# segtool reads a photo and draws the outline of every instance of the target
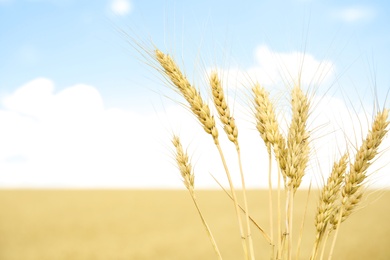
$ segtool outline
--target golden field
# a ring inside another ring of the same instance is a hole
[[[105,259],[215,259],[215,254],[187,191],[177,190],[0,190],[0,259],[10,260],[49,259]],[[334,259],[390,259],[390,194],[382,191],[367,191],[362,208],[342,224],[336,246]],[[229,198],[221,191],[197,191],[197,195],[201,209],[213,232],[224,259],[243,259],[242,251],[233,207]],[[250,212],[257,222],[267,230],[268,226],[268,203],[267,191],[252,190],[248,192]],[[308,259],[314,240],[313,220],[318,191],[312,191],[305,223],[300,259]],[[294,226],[299,228],[306,199],[307,191],[297,192],[297,201],[294,206]],[[267,244],[258,232],[253,228],[255,248],[258,259],[268,259],[269,249]],[[293,231],[298,234],[298,230]]]

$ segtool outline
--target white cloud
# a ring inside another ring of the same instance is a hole
[[[222,183],[226,184],[226,178],[216,150],[210,136],[206,135],[193,116],[180,105],[169,105],[163,111],[148,115],[142,115],[129,111],[113,108],[105,108],[100,93],[92,86],[78,84],[68,87],[57,93],[53,82],[43,77],[27,83],[2,100],[3,109],[0,109],[0,144],[0,187],[7,187],[182,187],[180,175],[172,159],[170,139],[172,132],[179,134],[185,147],[187,147],[195,166],[197,187],[217,187],[208,173],[214,174]],[[363,113],[352,118],[346,105],[336,97],[313,97],[316,109],[312,116],[311,129],[320,129],[313,132],[316,141],[315,154],[321,163],[321,167],[317,167],[317,161],[311,163],[313,175],[304,178],[306,185],[311,178],[316,182],[320,182],[319,168],[327,175],[337,152],[344,148],[346,134],[354,144],[354,134],[359,142],[365,134],[368,124]],[[267,156],[264,145],[255,129],[253,122],[248,120],[248,109],[236,103],[234,109],[238,127],[244,167],[248,187],[267,187]],[[226,154],[236,186],[240,186],[236,154],[234,148],[220,129],[221,144]],[[383,175],[379,185],[390,186],[389,176]],[[385,173],[390,170],[388,165],[380,171]],[[390,147],[389,137],[384,147]]]
[[[121,16],[127,15],[127,14],[131,12],[132,6],[130,1],[128,0],[111,0],[110,7],[111,11],[115,14]]]
[[[255,51],[255,58],[256,64],[244,70],[235,68],[227,70],[221,69],[221,73],[225,76],[225,81],[229,83],[230,86],[237,87],[248,84],[248,78],[252,81],[256,81],[265,86],[290,85],[298,81],[298,75],[300,75],[301,84],[306,87],[312,87],[321,84],[329,83],[333,79],[335,71],[333,63],[328,60],[319,60],[309,53],[297,52],[274,52],[265,45],[259,45]]]
[[[375,17],[375,12],[372,8],[364,7],[349,7],[335,12],[334,15],[336,18],[349,23],[352,23],[360,21],[366,21],[370,20]]]
[[[167,164],[155,136],[151,129],[158,129],[155,122],[131,112],[117,109],[105,109],[99,92],[91,86],[79,84],[69,87],[58,93],[54,93],[54,84],[50,80],[41,78],[32,81],[21,87],[2,102],[5,109],[0,110],[0,120],[2,124],[0,131],[0,142],[3,146],[0,150],[0,166],[2,174],[0,185],[5,186],[54,186],[137,186],[147,183],[153,186],[153,178],[149,175],[157,172],[158,168],[154,166]],[[170,185],[169,174],[162,180],[161,185]]]

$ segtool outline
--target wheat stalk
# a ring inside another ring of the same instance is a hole
[[[291,94],[292,118],[288,133],[287,139],[286,162],[286,166],[285,173],[288,179],[287,188],[287,203],[286,208],[287,212],[286,227],[286,232],[288,236],[287,245],[287,250],[288,260],[292,259],[292,246],[293,236],[292,232],[294,195],[301,183],[309,158],[309,134],[306,128],[306,126],[309,114],[309,101],[307,97],[303,92],[299,85],[295,85]]]
[[[274,240],[273,231],[273,223],[272,182],[272,171],[271,167],[272,159],[272,154],[271,149],[272,147],[279,167],[280,172],[281,172],[286,183],[285,167],[286,141],[280,132],[278,123],[277,121],[274,107],[269,97],[269,93],[259,84],[257,82],[252,89],[254,102],[255,111],[256,127],[265,144],[266,145],[269,157],[269,169],[268,173],[269,197],[270,225],[271,232],[270,232],[272,243],[272,245]],[[280,234],[281,230],[280,205],[280,183],[278,180],[278,249],[281,249],[281,238]],[[274,246],[272,246],[271,255],[275,255],[273,251]]]
[[[184,151],[179,136],[174,135],[172,139],[172,143],[175,147],[176,153],[175,159],[183,180],[185,186],[189,192],[192,199],[199,215],[205,228],[214,250],[220,260],[222,259],[222,257],[216,242],[208,225],[203,215],[197,202],[196,197],[194,191],[194,175],[192,166],[189,160],[188,154]]]

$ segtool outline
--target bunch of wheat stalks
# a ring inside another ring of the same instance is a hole
[[[220,145],[219,136],[214,116],[212,115],[209,107],[202,98],[199,91],[188,81],[171,56],[155,49],[153,56],[160,66],[159,70],[185,99],[188,103],[189,108],[199,121],[206,133],[211,136],[218,151],[230,186],[230,191],[224,190],[233,202],[240,232],[241,240],[245,259],[255,259],[254,249],[251,232],[251,221],[270,244],[270,259],[292,259],[293,245],[293,218],[294,196],[302,181],[309,160],[310,150],[310,131],[306,128],[310,110],[310,98],[302,90],[299,83],[292,88],[291,96],[292,117],[287,136],[283,135],[279,127],[274,106],[270,99],[269,94],[260,84],[255,84],[252,88],[252,102],[257,129],[266,146],[269,156],[269,166],[273,157],[276,161],[278,172],[277,195],[277,216],[273,216],[272,199],[271,165],[269,169],[269,185],[270,233],[265,232],[249,215],[244,176],[242,168],[240,147],[238,137],[238,128],[228,106],[220,79],[215,71],[208,76],[214,104],[225,133],[236,149],[242,185],[243,199],[243,205],[239,205],[227,163]],[[316,234],[313,249],[310,259],[324,259],[325,245],[330,234],[335,232],[328,256],[331,260],[340,224],[344,222],[360,202],[364,191],[364,181],[367,177],[367,170],[378,153],[378,148],[387,133],[389,122],[387,109],[383,109],[377,113],[366,137],[354,156],[350,156],[347,152],[334,164],[327,182],[321,190],[315,217]],[[191,196],[205,227],[218,258],[222,257],[211,231],[204,218],[198,206],[194,192],[194,173],[188,154],[183,148],[179,137],[175,135],[172,141],[176,151],[175,158],[185,185]],[[286,206],[281,206],[282,196],[285,196]],[[296,258],[299,258],[300,241],[298,243]],[[244,211],[244,219],[240,214]]]

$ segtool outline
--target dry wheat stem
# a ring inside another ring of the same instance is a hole
[[[293,235],[292,231],[293,219],[293,211],[294,195],[301,183],[309,158],[309,145],[307,140],[309,136],[306,126],[309,113],[309,101],[307,97],[303,92],[299,85],[295,85],[292,91],[291,95],[292,117],[287,139],[287,145],[285,167],[285,174],[288,180],[287,187],[286,214],[286,232],[288,236],[287,241],[287,255],[289,260],[292,259],[292,247]]]
[[[242,188],[244,202],[245,212],[246,222],[247,238],[248,236],[249,252],[252,260],[253,259],[254,260],[255,258],[254,252],[253,241],[250,226],[250,222],[248,206],[247,198],[246,193],[245,179],[244,178],[243,169],[242,165],[241,152],[239,148],[238,143],[236,147],[237,153],[239,166],[240,170],[240,174],[241,178]]]
[[[260,84],[256,83],[252,89],[254,102],[255,111],[256,127],[266,146],[269,156],[269,162],[271,162],[272,155],[271,148],[273,149],[276,160],[278,164],[278,237],[278,247],[276,255],[276,259],[282,253],[281,242],[281,217],[280,210],[281,212],[280,198],[280,174],[282,174],[285,185],[286,183],[286,176],[285,172],[286,168],[286,141],[280,132],[278,122],[276,118],[275,109],[269,97],[269,94]],[[272,232],[273,225],[272,190],[271,163],[269,163],[269,184],[270,218],[271,236],[273,242],[273,230]]]
[[[307,209],[308,207],[311,190],[312,183],[310,181],[310,183],[309,187],[306,201],[305,206],[305,211],[303,215],[302,223],[301,225],[300,232],[297,244],[297,250],[296,259],[299,259],[300,257],[300,251],[303,234],[304,226],[306,218]]]
[[[238,220],[239,227],[241,238],[243,248],[246,259],[249,259],[249,254],[246,241],[246,238],[244,234],[243,226],[241,216],[239,210],[238,202],[234,186],[231,177],[223,152],[220,145],[216,144],[218,151],[220,155],[227,178],[229,183],[230,189],[233,199],[235,210],[236,215]]]
[[[278,178],[277,183],[278,181],[277,196],[277,223],[278,221],[277,227],[277,231],[278,245],[276,253],[276,259],[279,259],[280,255],[281,257],[282,249],[282,218],[281,214],[282,210],[281,199],[281,170],[282,169],[278,168]]]
[[[275,246],[272,243],[270,236],[265,232],[263,228],[250,216],[249,217],[250,221],[254,224],[261,233],[263,236],[271,246]],[[211,174],[212,177],[220,187],[227,195],[232,201],[233,199],[232,195],[228,192],[216,178]],[[245,213],[245,211],[243,207],[239,205],[239,207],[241,210],[241,211]]]
[[[273,230],[274,226],[273,221],[273,204],[272,193],[273,189],[272,184],[272,155],[269,151],[268,155],[269,159],[269,170],[268,175],[269,193],[269,208],[270,214],[269,212],[270,222],[270,234],[272,242],[273,243],[274,243],[274,239]],[[271,255],[275,254],[272,251]],[[272,247],[271,252],[273,249]]]
[[[292,260],[292,253],[293,233],[293,229],[292,231],[293,225],[293,211],[294,197],[294,193],[293,188],[294,187],[290,186],[287,191],[288,194],[286,204],[287,202],[287,209],[286,214],[287,218],[286,221],[287,247],[287,256],[288,260]]]
[[[215,252],[216,253],[219,260],[222,260],[222,257],[218,247],[209,227],[202,213],[201,212],[197,202],[196,199],[195,195],[192,193],[191,192],[191,197],[193,201],[199,215],[206,230],[213,247]]]
[[[173,135],[172,142],[176,150],[176,161],[184,183],[186,187],[189,192],[194,204],[201,219],[202,223],[205,228],[214,250],[218,257],[218,259],[222,259],[221,255],[216,242],[209,227],[202,214],[198,204],[196,198],[194,191],[194,178],[193,169],[189,160],[188,154],[184,151],[179,136]]]

